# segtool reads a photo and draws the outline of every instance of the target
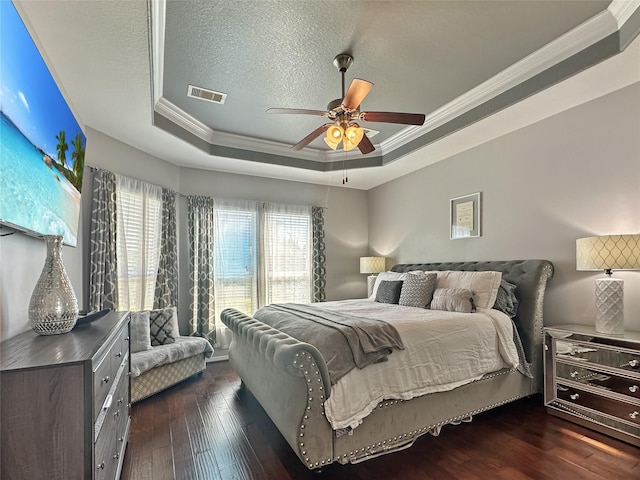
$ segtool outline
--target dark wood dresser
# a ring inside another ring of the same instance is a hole
[[[0,344],[0,478],[8,480],[30,479],[91,480],[113,480],[119,478],[130,428],[130,379],[129,320],[128,312],[111,312],[89,323],[79,324],[66,335],[40,336],[29,330]]]

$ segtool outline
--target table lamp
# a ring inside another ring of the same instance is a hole
[[[630,235],[607,235],[582,238],[576,240],[576,267],[578,271],[604,270],[606,277],[595,279],[596,331],[600,333],[617,334],[624,334],[624,322],[623,293],[624,283],[622,279],[612,278],[612,270],[640,270],[640,234],[632,234]]]
[[[367,286],[368,296],[371,296],[375,282],[376,276],[375,274],[385,271],[385,257],[360,257],[360,273],[367,273],[372,274],[367,277]]]

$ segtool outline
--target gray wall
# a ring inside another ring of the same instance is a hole
[[[502,137],[369,191],[369,244],[371,252],[389,256],[388,264],[410,262],[545,258],[555,263],[555,276],[550,282],[545,305],[545,324],[594,323],[594,280],[602,274],[595,272],[579,272],[575,270],[575,240],[583,236],[640,232],[640,84],[636,84]],[[482,235],[479,239],[449,240],[449,199],[478,191],[482,192]],[[619,272],[614,275],[625,280],[625,326],[640,331],[640,272]]]
[[[578,323],[593,324],[593,282],[600,274],[575,271],[575,239],[588,235],[640,232],[640,85],[636,84],[500,138],[366,192],[347,189],[182,168],[154,158],[89,128],[86,163],[177,190],[183,193],[320,205],[325,207],[328,264],[327,295],[330,300],[365,296],[365,276],[358,274],[358,257],[371,253],[389,256],[388,267],[396,262],[546,258],[553,262],[557,270],[547,292],[544,324]],[[45,259],[44,241],[17,234],[0,238],[0,338],[7,338],[27,329],[27,305]],[[449,198],[478,191],[483,193],[483,235],[478,239],[449,240]],[[640,330],[640,272],[619,272],[614,275],[625,280],[625,306],[626,328]],[[85,296],[86,274],[82,271],[89,244],[82,237],[77,248],[63,247],[64,263],[81,302]],[[186,278],[183,216],[181,220],[181,286]],[[89,194],[83,195],[81,230],[86,238]],[[187,314],[181,310],[182,329]]]
[[[366,287],[359,271],[358,257],[368,254],[367,237],[367,195],[364,191],[338,187],[323,186],[250,176],[215,172],[179,167],[147,154],[89,128],[87,132],[86,164],[170,188],[183,194],[195,194],[234,198],[325,206],[325,225],[327,260],[327,298],[331,300],[366,296]],[[29,299],[42,269],[46,253],[43,241],[20,233],[0,238],[0,339],[8,338],[29,328],[27,317]],[[86,169],[82,200],[79,244],[77,248],[63,247],[63,261],[82,307],[87,296],[88,276],[88,230],[90,209],[91,173]],[[186,243],[186,217],[182,214],[179,219],[179,271],[181,290],[180,302],[182,306],[179,311],[181,330],[187,331],[188,313],[186,293],[188,278],[188,247]],[[185,198],[180,201],[180,211],[185,212]]]

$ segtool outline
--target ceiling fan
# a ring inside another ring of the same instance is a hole
[[[423,125],[425,118],[424,114],[389,112],[360,112],[360,105],[373,87],[373,83],[357,78],[353,80],[345,94],[345,73],[353,62],[353,58],[347,54],[340,54],[335,57],[333,63],[342,74],[342,98],[331,101],[328,105],[326,111],[320,110],[281,108],[271,108],[266,111],[270,114],[293,114],[314,115],[327,117],[330,121],[316,129],[291,148],[299,151],[325,132],[325,141],[334,151],[341,143],[345,151],[351,150],[357,146],[363,154],[371,153],[375,148],[360,126],[357,121],[390,123],[412,125]]]

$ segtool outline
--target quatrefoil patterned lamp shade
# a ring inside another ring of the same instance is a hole
[[[374,284],[375,284],[376,276],[375,274],[385,271],[386,263],[385,257],[360,257],[360,273],[365,273],[372,274],[367,277],[367,288],[368,296],[372,295]]]
[[[582,238],[576,240],[576,267],[578,271],[604,270],[609,277],[596,279],[595,294],[596,316],[596,330],[601,333],[620,334],[624,333],[623,300],[623,293],[624,285],[623,280],[610,277],[612,270],[640,270],[640,234],[632,234],[630,235],[608,235]]]
[[[360,273],[379,273],[385,271],[385,257],[360,257]]]

